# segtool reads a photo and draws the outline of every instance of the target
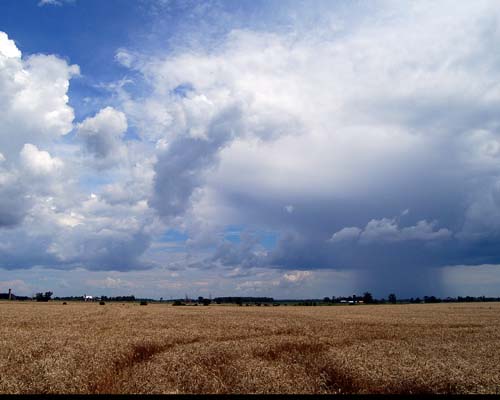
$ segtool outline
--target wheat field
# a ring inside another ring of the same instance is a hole
[[[239,307],[235,306],[175,307],[164,304],[128,304],[42,303],[1,302],[0,307],[0,393],[283,393],[500,393],[500,303],[306,307]]]

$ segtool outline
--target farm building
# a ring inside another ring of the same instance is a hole
[[[86,303],[88,301],[92,302],[95,301],[99,301],[102,299],[99,297],[97,297],[89,295],[84,294],[83,299]]]
[[[8,293],[0,293],[0,300],[20,300],[24,301],[28,300],[32,300],[32,298],[31,297],[23,296],[18,296],[13,293],[11,289],[9,289]]]
[[[8,293],[0,293],[0,300],[15,300],[16,298],[17,297],[13,294],[11,288],[10,290],[9,288]]]

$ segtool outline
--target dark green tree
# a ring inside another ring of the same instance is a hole
[[[53,292],[49,291],[48,292],[42,293],[36,293],[36,297],[35,297],[37,302],[47,302],[51,299]]]
[[[363,302],[367,304],[372,304],[374,302],[372,294],[369,292],[365,292],[363,295]]]
[[[397,300],[396,295],[394,293],[390,293],[388,297],[388,301],[393,304],[395,304]]]

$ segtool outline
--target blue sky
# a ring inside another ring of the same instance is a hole
[[[0,8],[0,289],[25,294],[51,289],[57,294],[124,294],[167,298],[186,295],[270,295],[278,298],[319,297],[372,291],[376,296],[473,295],[498,296],[500,276],[500,146],[498,108],[500,101],[498,56],[500,8],[493,0],[457,5],[450,1],[403,4],[392,1],[311,1],[29,0],[2,0]]]

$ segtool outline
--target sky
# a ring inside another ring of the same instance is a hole
[[[56,295],[129,295],[165,299],[189,296],[270,296],[276,298],[316,298],[372,292],[375,296],[500,296],[500,13],[500,3],[493,1],[457,2],[453,1],[241,0],[237,1],[109,0],[0,0],[0,290],[25,295],[51,290]]]

